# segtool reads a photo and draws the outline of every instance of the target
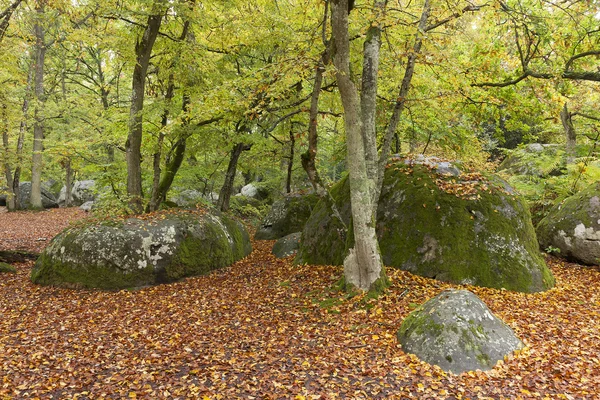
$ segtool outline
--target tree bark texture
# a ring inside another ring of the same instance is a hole
[[[5,176],[7,183],[7,187],[9,188],[9,192],[6,198],[6,203],[9,210],[15,210],[14,197],[12,192],[13,182],[13,176],[11,166],[10,156],[9,133],[9,126],[7,110],[6,98],[2,95],[2,103],[0,106],[1,110],[2,130],[2,138],[4,158],[4,168]]]
[[[219,198],[217,204],[217,208],[222,211],[229,211],[229,204],[237,169],[239,158],[242,152],[250,150],[252,146],[242,143],[238,143],[233,148],[230,154],[230,159],[227,170],[224,183],[220,191]]]
[[[292,127],[290,127],[289,135],[290,143],[290,149],[288,159],[287,167],[286,186],[286,193],[291,193],[291,186],[293,170],[295,150],[295,136]]]
[[[573,164],[575,160],[576,142],[576,132],[573,123],[572,119],[572,115],[568,109],[567,103],[566,102],[561,110],[560,115],[561,120],[565,133],[566,138],[566,142],[567,164]]]
[[[379,162],[378,175],[376,187],[377,192],[374,197],[377,203],[379,198],[385,170],[385,166],[388,162],[389,152],[393,138],[396,132],[400,117],[405,106],[416,64],[417,58],[421,51],[423,40],[427,26],[427,22],[431,11],[430,0],[425,1],[416,34],[412,52],[408,56],[404,76],[400,86],[399,93],[388,125],[385,134],[381,153],[379,157]]]
[[[375,184],[368,178],[365,145],[362,134],[363,124],[361,117],[361,106],[357,87],[351,79],[350,70],[350,44],[348,30],[348,0],[332,0],[332,29],[336,50],[334,58],[334,64],[336,68],[336,77],[344,111],[344,121],[346,134],[347,152],[347,160],[349,173],[352,221],[354,241],[344,262],[344,274],[346,282],[362,290],[371,290],[384,272],[375,230],[374,217],[375,204],[373,204],[371,190]]]
[[[162,15],[151,15],[148,18],[146,27],[141,39],[136,42],[135,50],[136,54],[136,64],[134,68],[132,83],[132,92],[129,123],[129,134],[125,146],[126,150],[127,172],[127,192],[130,198],[130,206],[132,210],[137,213],[142,212],[142,185],[141,162],[141,146],[143,131],[143,117],[142,113],[143,109],[146,77],[152,51],[156,39],[159,31],[162,19]]]
[[[64,163],[65,171],[65,207],[70,207],[72,202],[73,174],[70,158],[67,158]]]
[[[36,19],[34,27],[35,39],[35,58],[34,81],[34,96],[35,100],[34,121],[33,156],[32,155],[31,192],[30,202],[32,208],[39,209],[43,208],[41,194],[41,177],[43,165],[43,160],[44,120],[43,114],[44,94],[44,66],[46,50],[44,27],[42,25],[44,16],[45,4],[45,0],[38,0],[36,3]]]
[[[187,144],[187,134],[182,133],[174,145],[172,151],[172,156],[167,158],[165,172],[162,176],[161,180],[156,193],[156,204],[159,205],[166,200],[166,196],[179,169],[183,161]],[[184,113],[188,113],[188,108],[190,101],[189,95],[184,92],[182,104],[182,109]],[[189,126],[189,119],[186,117],[183,122],[183,127]]]

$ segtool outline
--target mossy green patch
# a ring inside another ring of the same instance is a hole
[[[407,165],[403,161],[391,165],[385,173],[376,222],[376,229],[384,264],[409,271],[416,274],[445,281],[527,292],[546,290],[554,285],[554,279],[541,257],[527,206],[522,200],[510,193],[506,183],[493,176],[460,177],[439,175],[422,164]],[[325,199],[319,202],[305,227],[297,260],[311,264],[342,264],[351,236],[331,210],[331,200]],[[331,194],[346,226],[350,224],[350,193],[348,180],[344,179],[332,188]]]
[[[0,273],[16,273],[16,269],[12,266],[11,265],[6,263],[0,262]]]
[[[262,240],[269,240],[278,239],[293,233],[302,231],[306,222],[311,215],[315,206],[319,200],[317,194],[311,194],[301,195],[295,194],[286,196],[274,203],[271,209],[267,215],[263,220],[255,236],[255,239]]]
[[[582,263],[596,265],[600,264],[598,246],[594,247],[594,238],[594,234],[589,238],[583,231],[576,235],[575,231],[578,226],[585,231],[590,229],[596,232],[600,232],[600,181],[589,186],[585,189],[557,204],[551,209],[546,217],[541,220],[537,227],[537,234],[539,242],[542,248],[556,248],[559,256],[575,260]]]
[[[100,222],[67,229],[55,238],[37,260],[31,276],[34,283],[67,287],[97,288],[111,290],[137,287],[173,281],[189,276],[205,274],[215,269],[229,265],[248,254],[251,250],[247,233],[241,224],[229,218],[210,213],[167,213],[147,219],[130,219],[119,223],[112,221],[108,224]]]
[[[135,270],[128,272],[116,270],[110,266],[99,266],[79,265],[75,263],[59,261],[46,253],[42,253],[38,259],[31,274],[31,279],[33,283],[49,286],[57,286],[71,288],[96,288],[106,290],[116,290],[153,284],[155,281],[151,267]]]

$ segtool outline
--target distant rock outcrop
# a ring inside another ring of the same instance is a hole
[[[275,202],[267,215],[263,220],[255,235],[255,239],[260,240],[269,240],[281,238],[289,234],[302,231],[313,210],[319,199],[316,194],[297,195],[289,195]]]

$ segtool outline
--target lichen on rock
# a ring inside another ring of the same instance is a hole
[[[447,290],[422,305],[406,317],[398,330],[397,337],[405,352],[412,353],[424,361],[456,374],[473,370],[488,370],[494,367],[497,362],[512,352],[523,347],[522,342],[516,337],[511,329],[493,314],[481,300],[471,292],[464,290]]]
[[[308,194],[304,195],[296,194],[288,195],[274,203],[266,217],[262,221],[260,226],[255,235],[255,239],[260,240],[269,240],[278,239],[292,233],[301,231],[318,201],[318,197],[314,194]]]
[[[587,265],[600,265],[600,182],[596,182],[577,194],[566,199],[553,207],[545,218],[540,221],[537,228],[537,234],[540,245],[543,249],[550,248],[560,249],[558,255]]]
[[[131,218],[124,221],[96,222],[70,228],[55,237],[38,259],[30,277],[34,283],[67,287],[79,287],[109,289],[117,289],[143,286],[174,281],[189,276],[203,274],[228,265],[248,254],[251,250],[248,234],[240,223],[222,215],[204,211],[180,211],[176,212],[160,213],[151,218]]]

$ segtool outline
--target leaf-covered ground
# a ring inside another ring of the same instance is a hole
[[[557,279],[557,287],[545,293],[529,295],[489,289],[469,287],[529,345],[488,372],[478,372],[459,375],[446,374],[401,351],[394,334],[403,318],[415,307],[451,285],[390,270],[393,285],[387,294],[375,302],[355,297],[350,299],[328,290],[342,273],[338,266],[292,266],[290,260],[278,260],[270,255],[271,242],[256,242],[254,252],[244,260],[208,276],[188,279],[182,282],[134,291],[105,292],[69,290],[35,286],[28,279],[33,263],[17,265],[18,274],[3,274],[0,285],[0,399],[131,398],[162,399],[208,398],[213,399],[247,399],[312,398],[316,399],[435,398],[597,398],[600,385],[600,271],[554,260],[548,261]],[[18,237],[21,249],[39,249],[38,236],[49,236],[60,229],[64,221],[81,217],[75,210],[58,210],[46,213],[0,213],[0,227],[12,226],[9,238]],[[2,236],[2,248],[10,247]]]

